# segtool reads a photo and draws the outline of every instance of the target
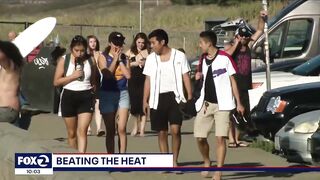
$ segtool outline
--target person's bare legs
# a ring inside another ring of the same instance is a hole
[[[175,167],[179,165],[177,165],[179,153],[181,145],[181,126],[179,125],[173,124],[175,125],[170,125],[170,131],[172,138],[172,145],[173,161],[173,166]]]
[[[237,147],[236,134],[234,124],[231,120],[229,124],[230,124],[228,136],[228,140],[229,138],[228,143],[229,145],[227,146],[234,148],[232,147]]]
[[[131,132],[131,136],[136,136],[138,132],[138,120],[139,116],[138,116],[131,114],[131,118],[130,118],[133,122],[133,127]]]
[[[87,146],[87,130],[90,123],[92,119],[92,113],[80,113],[82,114],[78,114],[77,131],[77,135],[78,151],[82,153],[86,152]]]
[[[119,145],[119,151],[120,153],[124,153],[126,152],[127,144],[127,140],[126,129],[128,118],[129,112],[127,108],[119,108],[118,113],[119,113],[118,128],[118,134],[120,142]]]
[[[238,128],[236,127],[234,127],[235,131],[235,141],[238,145],[240,142],[239,138],[240,136],[240,132]]]
[[[101,136],[105,134],[104,133],[100,133],[100,132],[104,132],[102,117],[102,116],[99,109],[99,99],[96,99],[95,108],[95,121],[97,129],[97,135]]]
[[[168,147],[168,131],[166,130],[162,130],[158,132],[158,140],[159,148],[161,153],[167,153],[169,152]]]
[[[64,117],[65,124],[66,126],[68,139],[68,143],[72,148],[77,149],[78,145],[77,147],[77,118],[75,117]]]
[[[112,113],[108,113],[102,114],[103,119],[105,124],[106,134],[106,142],[105,140],[107,152],[113,154],[115,151],[115,118],[116,112],[110,112]]]
[[[220,136],[216,136],[216,155],[217,163],[217,167],[222,167],[224,163],[226,154],[226,141],[225,137]],[[221,179],[221,175],[222,175],[221,171],[216,171],[214,174],[213,179],[215,180],[219,180]]]
[[[207,138],[197,138],[197,141],[198,147],[203,158],[204,162],[204,167],[210,167],[211,165],[211,163],[209,153],[209,145],[207,141]],[[209,175],[209,171],[202,171],[201,174],[204,177],[208,177]]]
[[[141,138],[143,135],[144,137],[145,127],[147,116],[146,115],[142,115],[144,116],[140,116],[140,127],[139,125],[140,129],[140,134]]]

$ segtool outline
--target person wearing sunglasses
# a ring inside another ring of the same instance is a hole
[[[237,65],[238,71],[235,77],[239,89],[240,99],[241,103],[244,105],[245,109],[244,118],[250,121],[250,109],[248,89],[252,89],[252,83],[251,60],[251,50],[252,42],[254,42],[263,34],[264,25],[267,15],[267,11],[261,11],[259,18],[257,31],[253,32],[249,26],[245,25],[238,28],[235,33],[235,37],[230,45],[224,49],[230,55],[231,55]],[[245,147],[249,145],[244,142],[239,141],[240,135],[239,129],[235,128],[234,121],[230,121],[229,140],[228,148]],[[250,129],[249,127],[245,127],[245,129]]]

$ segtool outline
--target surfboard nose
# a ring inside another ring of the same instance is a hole
[[[19,49],[22,56],[25,57],[35,48],[43,41],[47,38],[47,36],[51,33],[55,26],[57,21],[55,17],[46,17],[36,22],[30,26],[21,33],[15,38],[13,42],[18,48]]]

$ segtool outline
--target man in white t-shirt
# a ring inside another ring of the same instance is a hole
[[[188,73],[190,70],[185,54],[168,46],[168,35],[163,29],[156,29],[150,33],[148,37],[150,41],[153,52],[147,57],[143,73],[146,75],[144,89],[143,108],[145,112],[148,107],[150,108],[151,129],[158,132],[158,136],[160,152],[164,153],[168,153],[168,123],[170,123],[170,130],[172,137],[173,166],[177,166],[177,161],[181,144],[181,135],[182,115],[179,109],[179,103],[191,100],[192,96],[190,79]],[[184,96],[183,86],[185,86],[187,93],[187,100]]]
[[[226,154],[226,137],[228,136],[229,124],[229,116],[232,109],[237,108],[237,111],[242,114],[244,113],[244,109],[241,103],[237,86],[234,76],[236,73],[236,67],[231,57],[227,53],[216,48],[216,43],[217,39],[216,34],[212,31],[205,31],[200,33],[200,40],[199,45],[203,53],[200,60],[199,66],[201,67],[202,72],[196,72],[196,80],[202,78],[203,83],[200,96],[196,102],[196,109],[198,113],[194,122],[194,136],[196,137],[199,149],[203,158],[205,167],[210,167],[211,163],[209,156],[209,146],[207,139],[214,122],[215,124],[216,146],[216,155],[217,167],[221,167],[223,166]],[[214,175],[213,179],[217,180],[221,180],[221,172],[217,171]],[[208,171],[200,173],[204,176],[208,177]],[[235,104],[234,99],[235,97],[237,104]]]

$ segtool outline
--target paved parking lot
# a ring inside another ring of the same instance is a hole
[[[253,148],[245,148],[235,148],[227,150],[226,166],[249,167],[255,166],[260,167],[274,166],[275,167],[289,167],[297,164],[288,163],[285,159],[259,149]],[[51,114],[34,116],[29,131],[38,135],[45,139],[56,139],[66,144],[66,131],[63,120],[55,115]],[[274,172],[224,172],[223,179],[247,179],[251,180],[280,179],[294,179],[298,180],[305,179],[316,180],[320,179],[320,172],[314,172],[305,173],[293,172],[278,173]],[[187,167],[190,166],[201,166],[201,157],[196,145],[196,143],[192,133],[193,125],[192,119],[184,122],[182,129],[182,145],[179,158],[180,165]],[[184,180],[203,179],[198,172],[185,172],[182,174],[178,174],[172,173],[162,174],[158,172],[112,172],[110,175],[115,179],[150,179],[154,180],[167,179]],[[151,152],[158,152],[158,146],[156,134],[150,131],[150,125],[148,121],[146,128],[146,137],[132,137],[128,134],[128,152],[132,153]],[[88,136],[88,152],[105,152],[105,137]],[[214,144],[214,139],[212,134],[209,139],[210,145],[211,146],[210,153],[213,165],[215,165]],[[131,128],[132,122],[128,121],[128,133]],[[104,172],[96,172],[99,174]]]

